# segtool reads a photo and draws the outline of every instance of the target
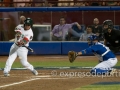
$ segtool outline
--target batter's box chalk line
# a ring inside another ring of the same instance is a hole
[[[25,80],[18,82],[10,83],[12,84],[1,85],[0,88],[3,88],[11,86],[18,85],[24,83],[33,81],[41,79],[69,79],[67,78],[59,78],[58,76],[58,78],[47,76],[49,75],[45,76],[47,75],[43,76],[34,76],[34,78],[26,80]],[[36,78],[35,79],[35,77],[36,77]]]

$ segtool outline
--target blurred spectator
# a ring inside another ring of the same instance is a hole
[[[31,6],[37,7],[41,7],[45,6],[45,1],[47,0],[31,0],[33,1],[33,5]]]
[[[106,2],[102,2],[102,6],[106,6]]]
[[[15,7],[24,7],[25,5],[25,3],[15,3],[18,2],[24,2],[24,0],[13,0],[14,3],[15,1],[14,6]]]
[[[117,6],[120,6],[120,2],[117,2]]]
[[[0,7],[3,7],[4,6],[3,1],[4,0],[0,0]]]
[[[55,4],[50,3],[46,0],[44,1],[46,2],[42,4],[46,7],[51,7]]]
[[[24,24],[24,20],[27,18],[24,16],[20,16],[20,24]]]
[[[24,24],[24,20],[27,18],[24,16],[20,16],[20,23],[18,24]],[[14,39],[10,39],[9,41],[14,42],[15,39],[13,38]]]
[[[14,6],[15,7],[28,7],[32,4],[28,3],[23,3],[26,2],[31,2],[33,0],[13,0],[14,3],[15,1]],[[15,3],[17,2],[22,2],[20,3]]]
[[[85,0],[76,0],[78,1],[82,1],[77,3],[76,3],[73,5],[78,7],[81,6],[85,6],[85,2],[81,2]]]
[[[92,30],[92,26],[87,26],[85,34],[84,32],[79,39],[79,41],[87,41],[88,37],[92,35],[93,35]]]
[[[119,3],[115,2],[112,0],[113,1],[103,2],[102,5],[105,6],[117,6],[118,4]]]
[[[102,25],[99,25],[99,19],[98,18],[94,18],[92,28],[92,32],[97,35],[103,34],[102,33]]]
[[[70,40],[77,41],[78,41],[80,37],[84,32],[84,30],[82,30],[81,25],[80,26],[77,22],[75,26],[74,24],[72,27],[73,28],[69,30],[70,38]]]
[[[12,7],[14,5],[10,2],[14,2],[11,0],[0,0],[4,2],[4,6],[7,7]]]
[[[90,6],[90,3],[89,2],[85,2],[85,6]]]
[[[101,2],[94,2],[96,1],[90,3],[92,4],[89,5],[94,6],[101,6]],[[96,0],[98,1],[100,0]]]
[[[66,11],[59,13],[62,14],[60,15],[64,17],[67,23],[72,23],[72,20],[70,16],[69,12]]]
[[[75,1],[73,0],[57,0],[60,1],[69,1],[67,2],[69,3],[64,2],[66,3],[58,3],[59,8],[60,7],[63,7],[74,6],[74,2],[69,2],[70,1]]]
[[[56,1],[58,0],[47,0],[45,1],[46,7],[54,7],[55,6],[56,7],[57,6],[57,2]],[[52,1],[52,2],[51,3],[51,1]]]
[[[68,30],[71,29],[72,26],[78,23],[76,22],[70,24],[66,24],[66,21],[64,17],[61,17],[60,20],[60,24],[54,26],[54,27],[51,33],[52,39],[54,41],[61,41],[65,40],[67,33],[68,35]]]
[[[4,31],[4,34],[6,34],[4,35],[5,36],[5,41],[8,41],[10,39],[14,37],[14,27],[19,24],[19,19],[18,19],[18,12],[2,12],[2,18],[8,18],[7,20],[4,20],[2,21],[3,31]],[[11,30],[11,31],[10,31]],[[6,36],[5,35],[6,35]]]
[[[32,1],[30,0],[26,1],[29,3],[25,3],[25,7],[31,7],[32,5],[33,4],[28,2],[28,1]]]
[[[52,0],[32,0],[33,2],[32,6],[34,6],[34,7],[51,7],[54,6],[54,4],[48,2]],[[53,0],[52,1],[53,1]]]

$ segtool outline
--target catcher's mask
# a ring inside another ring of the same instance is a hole
[[[105,20],[103,23],[103,31],[104,33],[108,32],[108,29],[112,29],[111,30],[113,29],[113,24],[112,20]]]
[[[90,35],[92,36],[88,37],[88,45],[90,46],[96,44],[92,41],[97,40],[98,40],[99,43],[99,36],[95,35]]]

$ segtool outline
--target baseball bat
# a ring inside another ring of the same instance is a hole
[[[35,51],[31,48],[27,46],[23,45],[22,47],[23,47],[27,48],[30,52],[34,52]]]

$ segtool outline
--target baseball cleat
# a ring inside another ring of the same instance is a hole
[[[4,73],[5,78],[6,77],[9,77],[11,75],[7,73]]]
[[[32,72],[34,75],[38,75],[38,72],[34,69]]]
[[[113,75],[118,71],[116,69],[112,69],[109,74],[112,75]]]

